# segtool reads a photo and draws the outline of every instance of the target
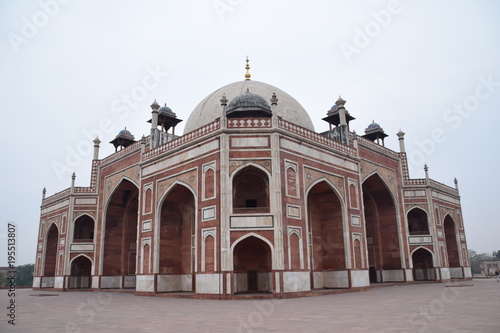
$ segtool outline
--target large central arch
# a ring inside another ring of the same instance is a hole
[[[268,244],[262,240],[254,236],[249,236],[237,243],[233,250],[233,260],[235,279],[235,284],[234,289],[236,293],[245,292],[272,292],[271,278],[272,262],[272,255],[271,250]]]
[[[193,291],[194,282],[195,260],[194,261],[195,254],[194,242],[195,232],[195,199],[193,194],[185,185],[175,184],[168,192],[164,199],[159,212],[160,216],[159,269],[157,291],[162,292],[185,291]]]
[[[104,242],[101,284],[101,288],[135,288],[136,260],[138,208],[138,196],[139,192],[137,186],[124,178],[116,188],[108,203],[106,210],[104,233]]]
[[[332,188],[326,181],[321,181],[313,186],[308,192],[307,196],[308,218],[310,257],[311,270],[313,275],[311,282],[311,289],[328,288],[348,287],[348,280],[339,280],[338,276],[335,272],[346,270],[346,253],[344,243],[344,235],[342,205],[339,197]]]
[[[370,282],[374,283],[379,282],[404,281],[404,275],[402,269],[399,238],[398,224],[395,203],[390,191],[384,182],[378,174],[373,174],[364,181],[362,185],[368,250],[368,255],[370,271]]]

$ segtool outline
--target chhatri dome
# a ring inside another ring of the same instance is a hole
[[[224,95],[229,102],[228,109],[233,105],[243,101],[249,100],[250,95],[246,95],[248,91],[255,100],[260,100],[256,95],[260,97],[269,104],[274,92],[278,100],[277,105],[277,115],[281,117],[285,120],[310,130],[314,132],[314,126],[307,112],[297,100],[287,93],[277,87],[258,81],[250,80],[249,66],[247,58],[247,72],[245,75],[245,80],[232,83],[218,89],[209,95],[197,105],[189,117],[185,125],[184,134],[196,130],[196,129],[212,122],[216,119],[222,117],[221,99]]]

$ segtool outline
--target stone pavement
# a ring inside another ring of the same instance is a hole
[[[500,300],[500,284],[493,279],[486,279],[444,284],[436,283],[375,287],[371,291],[279,300],[236,300],[226,301],[136,296],[124,293],[64,292],[33,291],[29,289],[17,290],[16,299],[16,326],[8,325],[7,308],[9,299],[6,290],[0,290],[0,303],[2,311],[0,329],[1,333],[20,332],[128,332],[210,332],[214,333],[233,332],[372,332],[500,332],[500,319],[498,315]],[[59,296],[29,296],[40,294],[54,294]]]

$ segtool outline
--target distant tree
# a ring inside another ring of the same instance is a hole
[[[0,287],[1,287],[5,285],[5,281],[6,277],[4,273],[2,272],[0,272]]]
[[[498,259],[500,259],[500,250],[498,251],[494,252],[493,256],[497,258]]]
[[[16,285],[21,286],[30,286],[33,284],[33,280],[34,264],[24,264],[26,265],[21,265],[17,267],[16,280]]]
[[[481,270],[479,262],[481,260],[490,260],[495,259],[495,258],[487,253],[478,254],[477,252],[471,249],[469,249],[469,257],[471,265],[471,270],[473,274],[481,274]]]

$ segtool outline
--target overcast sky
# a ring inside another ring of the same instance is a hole
[[[500,183],[495,175],[500,166],[496,141],[500,119],[500,3],[496,1],[322,1],[206,0],[179,1],[3,0],[0,4],[0,132],[4,139],[1,158],[0,254],[5,253],[6,229],[8,221],[17,223],[18,264],[34,263],[43,186],[49,196],[70,186],[72,171],[76,172],[76,186],[88,186],[90,182],[91,151],[89,142],[97,133],[102,140],[100,157],[113,153],[110,142],[125,125],[137,139],[149,133],[150,105],[154,99],[172,108],[179,118],[186,120],[200,100],[223,85],[244,79],[245,56],[249,55],[252,78],[278,87],[295,97],[308,111],[318,133],[329,127],[321,120],[340,94],[347,102],[346,107],[355,119],[350,127],[360,135],[372,120],[380,124],[388,135],[385,146],[398,151],[397,131],[404,130],[412,178],[424,177],[423,164],[428,163],[430,178],[452,186],[454,177],[458,178],[468,247],[480,253],[500,249],[500,219],[495,210],[500,204],[497,194]],[[6,265],[6,256],[1,254],[0,265]],[[176,134],[182,133],[184,123],[179,124]]]

